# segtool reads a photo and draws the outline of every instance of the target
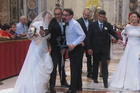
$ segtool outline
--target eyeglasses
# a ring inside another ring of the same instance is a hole
[[[61,13],[54,13],[54,15],[61,15]]]
[[[71,15],[67,14],[63,14],[63,16],[67,16],[66,17]]]

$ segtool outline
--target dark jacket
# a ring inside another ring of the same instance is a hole
[[[52,48],[52,50],[58,50],[59,48],[59,40],[61,37],[61,28],[59,24],[55,18],[53,18],[50,23],[48,28],[49,32],[50,33],[51,33],[50,43]]]
[[[83,18],[80,18],[76,21],[78,21],[82,28],[86,36],[85,40],[84,38],[85,47],[87,47],[88,41],[87,37],[88,35],[89,30],[88,32],[89,27],[90,28],[93,22],[89,20],[88,19],[88,23],[89,21],[88,30],[87,28],[84,22]]]
[[[99,27],[98,21],[95,21],[92,25],[90,29],[89,29],[88,44],[89,44],[88,47],[89,49],[93,49],[94,54],[95,53],[102,52],[100,51],[107,53],[107,55],[110,51],[111,36],[111,35],[118,40],[118,37],[116,33],[113,29],[112,25],[110,23],[106,22],[103,23],[103,27],[102,32]]]

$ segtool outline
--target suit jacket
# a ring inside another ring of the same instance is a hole
[[[59,47],[59,40],[61,36],[62,32],[61,33],[61,28],[59,24],[55,18],[53,18],[50,23],[48,29],[51,34],[50,42],[52,49],[52,50],[56,50],[57,49],[58,51]]]
[[[83,19],[84,18],[81,18],[77,20],[80,24],[86,36],[85,40],[84,38],[85,47],[87,48],[88,41],[87,37],[88,35],[89,29],[91,26],[93,22],[89,20],[87,21],[89,22],[88,29],[87,28]]]
[[[103,27],[102,31],[100,30],[98,21],[95,21],[92,25],[89,30],[88,43],[89,44],[88,47],[89,49],[93,49],[94,54],[95,53],[102,52],[107,53],[107,55],[109,54],[110,50],[111,35],[118,40],[118,38],[117,34],[113,29],[113,27],[110,23],[106,22],[103,23]]]

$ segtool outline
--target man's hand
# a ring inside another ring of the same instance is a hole
[[[43,38],[45,35],[45,31],[44,30],[40,30],[39,33]]]
[[[74,49],[76,46],[74,45],[68,45],[68,47],[70,51]]]
[[[20,37],[24,37],[28,35],[24,33],[23,34],[19,34],[16,36]]]
[[[85,43],[83,42],[80,44],[83,46],[85,46]]]

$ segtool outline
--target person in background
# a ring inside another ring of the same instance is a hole
[[[1,29],[0,32],[0,36],[1,40],[10,39],[14,38],[12,34],[10,34],[10,25],[6,24],[4,24]]]
[[[88,44],[87,40],[88,32],[89,28],[91,27],[92,21],[90,21],[91,14],[91,10],[89,8],[85,8],[83,12],[83,17],[82,17],[77,20],[80,24],[86,36],[86,37],[83,43],[83,51],[82,49],[84,55],[84,51],[86,53],[87,63],[87,77],[92,78],[93,77],[92,74],[93,76],[92,71],[93,67],[91,66],[93,66],[91,58],[91,55],[88,54],[88,49],[87,48]],[[82,58],[83,60],[83,57]]]
[[[26,35],[26,34],[28,27],[27,26],[28,20],[26,16],[21,16],[19,19],[19,23],[17,23],[16,28],[16,32],[19,37],[25,37]]]
[[[10,30],[10,34],[12,34],[14,38],[18,38],[16,31],[16,24],[15,23],[11,23],[11,25],[9,26],[11,26]]]

